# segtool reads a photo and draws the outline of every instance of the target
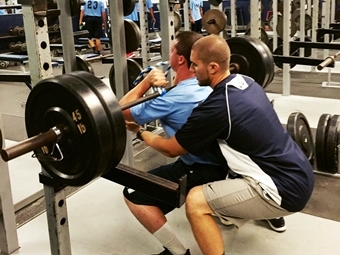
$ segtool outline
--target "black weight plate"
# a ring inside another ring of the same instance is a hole
[[[304,57],[310,57],[312,53],[312,49],[310,48],[304,48]],[[301,48],[293,46],[291,46],[291,54],[297,52],[297,55],[299,55],[299,49]],[[309,37],[305,37],[304,40],[304,42],[311,42],[311,39]],[[300,41],[300,40],[299,36],[298,38],[294,39],[294,41]]]
[[[271,38],[268,40],[267,46],[268,44],[268,47],[272,53],[274,52],[273,45],[273,40],[275,39]],[[279,37],[277,37],[277,46],[279,46],[283,44],[283,39],[282,39]]]
[[[311,164],[313,164],[314,156],[314,144],[312,135],[308,121],[306,117],[300,112],[293,112],[289,117],[287,123],[287,130],[289,134],[290,134],[292,138],[298,145],[304,153]]]
[[[107,136],[107,143],[109,143],[109,138],[111,138],[112,151],[114,152],[111,156],[106,159],[110,161],[109,164],[109,168],[114,167],[120,162],[123,156],[125,150],[126,144],[126,130],[125,121],[120,107],[116,97],[102,80],[89,73],[85,72],[74,72],[69,75],[74,75],[76,78],[81,79],[84,83],[88,85],[91,90],[95,93],[105,109],[107,116],[107,120],[111,127]]]
[[[80,56],[76,56],[76,60],[77,70],[75,71],[83,71],[88,72],[94,75],[94,70],[89,62],[88,62],[81,57]],[[65,74],[65,66],[63,66],[62,73]]]
[[[317,169],[321,171],[326,171],[326,160],[325,155],[327,138],[327,134],[331,117],[331,115],[329,114],[322,114],[319,119],[316,132],[315,147]]]
[[[278,46],[274,51],[273,54],[276,55],[283,55],[283,45]],[[290,50],[290,56],[299,56],[299,55],[298,51],[294,51],[293,53],[291,48]],[[284,63],[279,62],[275,62],[275,65],[280,68],[282,69]],[[292,63],[290,64],[290,68],[292,68],[296,66],[296,64]]]
[[[327,172],[336,173],[337,171],[337,161],[338,155],[337,151],[338,141],[338,134],[340,131],[340,125],[339,127],[340,121],[340,115],[333,115],[330,120],[328,129],[327,133],[326,144],[326,150],[325,154],[326,166],[326,170]]]
[[[126,45],[126,53],[129,53],[134,51],[138,49],[140,45],[141,41],[141,33],[140,29],[136,23],[131,20],[125,19],[124,22],[125,33]]]
[[[133,11],[135,7],[135,2],[137,1],[133,0],[123,0],[123,10],[124,16],[126,16],[130,15]]]
[[[286,24],[284,24],[283,18],[282,16],[278,16],[277,26],[276,27],[276,31],[279,37],[283,38],[283,32],[285,26],[287,29],[287,26]],[[296,33],[297,31],[297,27],[294,21],[292,20],[291,19],[291,24],[290,37],[293,37]]]
[[[108,142],[107,134],[110,130],[110,126],[107,120],[107,113],[102,103],[94,92],[81,80],[68,74],[65,74],[44,80],[35,85],[28,97],[26,104],[25,119],[28,138],[46,131],[53,126],[62,125],[65,134],[58,144],[64,157],[61,161],[46,161],[38,158],[39,162],[48,173],[58,181],[64,184],[72,186],[80,186],[86,184],[106,171],[108,166],[107,158],[111,158],[114,152],[107,149],[111,146]],[[42,155],[44,149],[40,148],[34,151],[36,155]]]
[[[133,83],[138,76],[143,70],[141,66],[135,60],[131,59],[127,59],[128,79],[129,87],[128,85],[129,90],[132,90],[133,89],[135,85]],[[115,72],[115,69],[114,64],[113,64],[110,69],[109,74],[109,80],[112,91],[116,94]]]
[[[229,63],[234,63],[235,55],[239,55],[242,58],[247,60],[249,68],[249,71],[246,73],[238,72],[251,77],[260,85],[264,88],[271,82],[271,78],[274,74],[274,60],[272,55],[267,45],[259,39],[247,36],[242,37],[240,36],[238,37],[233,37],[226,40],[230,48],[231,52],[231,62]]]

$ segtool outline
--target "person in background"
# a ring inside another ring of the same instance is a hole
[[[79,26],[82,26],[85,21],[85,26],[89,33],[88,38],[89,43],[94,52],[100,55],[101,47],[101,41],[100,39],[103,32],[106,28],[106,13],[104,3],[105,2],[101,1],[85,0],[85,4],[81,8],[80,16],[79,21]]]
[[[5,9],[0,9],[0,15],[8,14],[7,10]],[[0,0],[0,6],[5,6],[6,4],[5,0]]]
[[[201,0],[190,0],[189,5],[189,18],[191,25],[191,31],[195,31],[196,32],[201,33],[202,27],[203,8],[203,1]]]

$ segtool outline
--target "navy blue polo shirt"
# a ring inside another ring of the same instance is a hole
[[[199,155],[207,149],[212,150],[218,148],[228,163],[229,168],[234,172],[243,176],[249,176],[258,181],[263,190],[267,192],[273,200],[283,208],[291,212],[301,211],[310,198],[314,184],[314,176],[311,165],[305,155],[283,127],[278,117],[266,95],[262,87],[249,77],[238,74],[232,74],[217,85],[207,99],[194,109],[186,124],[175,134],[176,138],[180,145],[193,155]]]

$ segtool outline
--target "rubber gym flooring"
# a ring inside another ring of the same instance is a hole
[[[227,254],[257,254],[262,255],[313,254],[338,254],[340,230],[340,179],[338,175],[328,175],[316,173],[316,183],[312,197],[307,206],[302,212],[286,217],[287,231],[283,233],[276,233],[269,229],[267,223],[260,221],[251,221],[238,229],[220,224],[225,243]],[[136,220],[128,210],[122,199],[122,186],[100,178],[88,185],[78,190],[68,190],[69,196],[67,200],[72,254],[90,255],[95,254],[135,255],[159,253],[162,248],[158,243]],[[307,117],[314,135],[318,119],[322,113],[340,114],[340,90],[336,88],[329,88],[321,87],[321,83],[327,80],[327,73],[316,73],[292,71],[291,76],[291,96],[282,96],[282,71],[277,68],[274,80],[266,89],[269,98],[274,100],[274,108],[284,126],[291,112],[300,111]],[[30,90],[23,84],[17,83],[0,83],[0,109],[6,142],[8,146],[26,138],[24,123],[24,104]],[[33,207],[36,213],[19,211],[16,220],[21,222],[18,232],[19,243],[21,248],[12,254],[29,255],[50,254],[46,216],[43,212],[44,204],[38,200],[28,208],[31,212]],[[38,194],[42,187],[38,180],[40,169],[39,163],[29,155],[25,155],[8,163],[10,174],[14,202],[17,206],[29,195]],[[191,254],[197,255],[201,254],[193,237],[182,206],[169,214],[168,220],[185,244],[191,250]],[[143,171],[167,162],[167,159],[141,144],[136,144],[134,148],[135,155],[135,167]],[[96,75],[108,75],[110,65],[102,65],[99,61],[93,64]],[[339,81],[339,74],[332,74],[332,81]],[[55,68],[54,75],[61,74],[61,68]]]

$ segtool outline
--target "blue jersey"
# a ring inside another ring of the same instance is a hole
[[[193,108],[206,99],[207,97],[213,90],[209,87],[200,87],[195,77],[180,82],[177,86],[164,95],[130,108],[131,114],[136,122],[141,125],[159,119],[166,134],[169,137],[173,136],[176,132],[184,124],[191,113]],[[214,154],[204,153],[199,157],[189,154],[183,155],[179,157],[188,165],[196,163],[220,165],[220,160],[219,162]]]
[[[200,105],[194,109],[186,124],[176,133],[176,138],[181,146],[194,155],[199,155],[208,149],[221,151],[232,171],[243,176],[249,176],[258,181],[263,190],[267,192],[273,200],[283,208],[291,212],[299,211],[304,208],[312,193],[314,182],[314,176],[311,165],[305,155],[284,128],[280,122],[262,87],[248,77],[237,74],[233,74],[218,84],[206,100]]]
[[[102,16],[102,12],[105,12],[105,6],[103,1],[101,0],[85,0],[85,5],[82,5],[81,9],[84,10],[84,15],[87,16],[101,17]]]
[[[189,4],[190,4],[189,8],[190,8],[193,20],[196,21],[201,19],[202,17],[201,18],[200,8],[203,7],[203,1],[201,0],[190,0]]]
[[[129,19],[134,21],[138,21],[139,19],[138,15],[139,9],[139,3],[137,3],[136,2],[135,7],[131,14],[130,14],[126,16],[124,16],[124,19]],[[146,8],[148,12],[149,10],[149,9],[153,7],[152,1],[151,0],[147,0],[146,3]]]

